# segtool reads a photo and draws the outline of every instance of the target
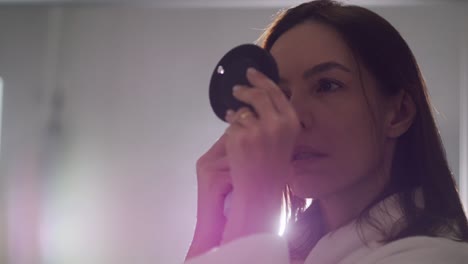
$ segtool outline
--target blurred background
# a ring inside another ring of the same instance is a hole
[[[113,0],[95,2],[75,0],[46,2],[38,1],[0,2],[0,75],[3,80],[0,91],[1,134],[0,169],[0,263],[14,264],[135,263],[182,263],[191,241],[196,219],[196,185],[195,162],[223,132],[226,126],[211,111],[208,99],[208,85],[212,70],[223,54],[236,45],[255,42],[278,10],[301,2],[284,0],[270,1],[195,0],[118,2]],[[427,82],[437,114],[437,119],[452,169],[457,180],[464,203],[468,206],[468,139],[468,4],[463,1],[383,0],[349,1],[366,6],[388,19],[402,34],[414,51]]]

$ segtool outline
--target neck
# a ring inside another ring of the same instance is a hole
[[[335,230],[349,223],[358,217],[384,190],[390,180],[392,158],[394,153],[395,141],[390,141],[385,148],[384,154],[378,165],[373,169],[366,173],[366,177],[364,177],[359,181],[350,186],[345,187],[341,190],[325,196],[318,199],[325,230],[327,233]]]
[[[319,199],[319,204],[324,223],[324,226],[326,233],[333,231],[349,223],[358,217],[360,213],[368,207],[372,201],[384,190],[388,178],[383,175],[379,178],[374,175],[362,181],[347,189]]]

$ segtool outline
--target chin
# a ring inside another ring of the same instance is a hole
[[[300,179],[292,180],[289,184],[290,188],[294,195],[305,199],[309,198],[314,199],[320,199],[321,197],[325,197],[335,192],[338,186],[335,186],[329,182],[321,180],[322,181],[312,181],[312,177],[308,177],[307,181],[299,180]]]
[[[319,198],[325,196],[330,192],[327,192],[322,189],[321,190],[317,188],[307,188],[307,186],[301,185],[303,186],[291,185],[290,186],[291,190],[295,196],[305,199],[311,198],[312,199],[321,199]]]

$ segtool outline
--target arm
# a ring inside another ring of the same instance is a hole
[[[218,196],[210,196],[206,195],[207,191],[200,189],[198,193],[197,206],[197,220],[194,235],[189,250],[184,261],[205,253],[214,248],[219,246],[222,238],[222,235],[226,221],[225,217],[221,213],[224,205],[222,199],[214,199]]]

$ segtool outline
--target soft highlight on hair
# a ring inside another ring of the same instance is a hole
[[[386,242],[417,235],[430,236],[440,236],[449,233],[454,240],[468,241],[468,224],[445,153],[441,138],[432,113],[430,101],[425,83],[412,51],[396,29],[382,17],[367,9],[351,5],[345,5],[329,0],[319,0],[302,4],[280,12],[276,18],[262,36],[264,48],[269,51],[279,37],[294,26],[307,22],[317,22],[330,26],[340,34],[357,59],[378,81],[381,95],[394,96],[403,90],[413,99],[417,112],[412,125],[407,132],[398,138],[392,162],[390,182],[387,187],[360,215],[358,222],[365,221],[384,233]],[[406,227],[395,234],[387,234],[379,225],[378,220],[370,218],[369,209],[391,194],[397,194],[400,206],[405,218]],[[307,223],[308,214],[305,205],[305,200],[294,195],[288,186],[285,191],[285,198],[291,218],[289,228],[300,222],[302,224]],[[291,259],[304,259],[315,244],[315,238],[301,240],[300,244],[290,242]],[[421,191],[425,206],[418,207],[415,196],[418,187]]]

